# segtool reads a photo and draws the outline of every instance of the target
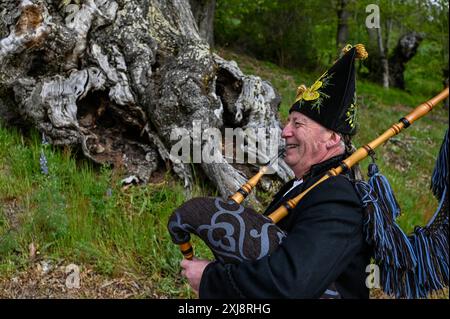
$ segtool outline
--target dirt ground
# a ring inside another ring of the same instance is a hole
[[[0,278],[0,299],[130,299],[140,298],[151,299],[167,299],[168,297],[154,292],[149,279],[143,278],[137,278],[130,274],[125,274],[116,278],[110,278],[102,275],[96,274],[94,270],[86,266],[66,265],[53,265],[43,262],[35,264],[33,267],[10,278]],[[379,289],[372,289],[370,295],[370,299],[391,299],[386,295]],[[430,298],[437,299],[449,299],[449,288],[435,294]]]
[[[50,298],[61,299],[77,299],[81,298],[96,299],[116,299],[139,298],[165,299],[167,297],[155,294],[149,282],[142,278],[135,278],[130,274],[125,274],[118,278],[109,278],[95,273],[93,270],[86,267],[78,267],[74,265],[56,266],[51,266],[45,263],[41,263],[25,272],[22,272],[10,278],[0,278],[0,298],[25,299],[46,299]]]

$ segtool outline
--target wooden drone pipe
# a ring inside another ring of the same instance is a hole
[[[241,204],[244,200],[251,192],[258,183],[262,177],[266,174],[268,170],[278,158],[282,157],[285,152],[284,147],[278,151],[277,155],[270,160],[267,165],[261,167],[257,174],[252,177],[243,185],[239,188],[237,192],[228,198],[232,200],[238,204]]]
[[[192,260],[194,255],[193,248],[190,242],[186,242],[186,243],[179,244],[180,251],[181,251],[185,259]]]
[[[268,169],[268,166],[263,166],[258,172],[243,185],[240,188],[236,193],[229,197],[238,204],[241,204],[246,197],[250,194],[253,189],[258,183],[260,179],[264,176]]]

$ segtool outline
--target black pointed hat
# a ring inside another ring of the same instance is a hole
[[[358,44],[353,47],[348,44],[343,50],[343,55],[335,62],[333,66],[318,78],[316,82],[309,87],[302,85],[298,87],[296,100],[289,112],[296,111],[302,113],[327,128],[339,133],[348,135],[352,135],[356,133],[356,102],[355,79],[355,59],[365,59],[368,55],[362,44]]]

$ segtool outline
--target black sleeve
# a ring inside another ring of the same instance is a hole
[[[343,271],[362,247],[362,211],[360,202],[350,182],[343,177],[339,176],[330,179],[311,191],[291,214],[298,214],[298,218],[294,218],[294,226],[283,242],[272,254],[257,261],[249,262],[243,262],[237,265],[223,264],[216,262],[209,264],[205,270],[200,285],[199,298],[318,298]]]

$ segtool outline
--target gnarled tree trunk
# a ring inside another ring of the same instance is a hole
[[[281,130],[276,110],[281,100],[269,83],[257,77],[244,75],[235,63],[227,61],[212,53],[208,44],[200,35],[188,1],[178,0],[86,0],[82,1],[68,0],[2,0],[0,14],[0,116],[12,123],[34,126],[56,145],[80,145],[86,156],[96,162],[120,165],[130,174],[134,174],[145,183],[163,162],[170,163],[175,173],[183,179],[188,190],[192,184],[192,172],[190,163],[179,163],[170,156],[170,150],[177,141],[169,139],[174,129],[183,127],[191,133],[193,120],[201,120],[202,128],[213,127],[222,130],[226,127],[264,127],[268,136],[270,127]],[[224,196],[234,192],[244,180],[243,172],[221,155],[220,164],[199,164]],[[292,173],[283,163],[277,167],[276,176],[286,181]],[[205,140],[201,146],[207,147],[210,140]]]

